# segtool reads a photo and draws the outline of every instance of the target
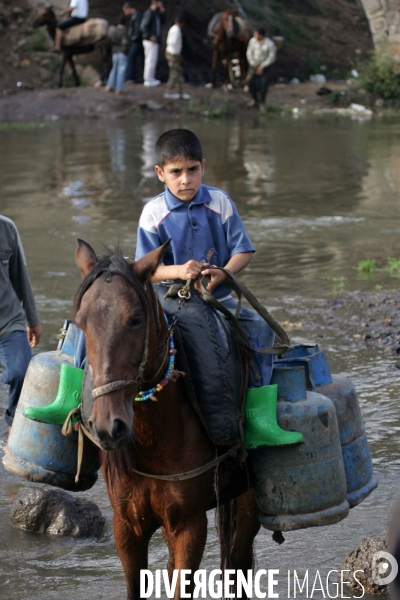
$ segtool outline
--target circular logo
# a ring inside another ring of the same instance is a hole
[[[393,582],[397,575],[398,571],[398,564],[395,558],[390,553],[383,551],[379,551],[373,555],[372,564],[372,578],[375,583],[380,586],[387,585]]]

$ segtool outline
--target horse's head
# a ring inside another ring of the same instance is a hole
[[[133,401],[142,380],[149,376],[149,369],[162,360],[156,356],[158,335],[167,336],[167,326],[159,317],[159,306],[151,287],[150,279],[162,260],[168,243],[151,252],[136,262],[129,262],[118,254],[98,259],[93,249],[82,240],[78,240],[76,262],[85,278],[75,296],[76,322],[86,336],[87,359],[93,370],[94,402],[88,425],[93,436],[105,450],[121,449],[132,440]]]
[[[33,22],[33,27],[36,28],[43,26],[50,25],[50,26],[56,23],[57,21],[53,8],[49,6],[39,12]]]

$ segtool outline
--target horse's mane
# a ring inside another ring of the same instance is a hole
[[[81,283],[74,297],[73,305],[75,314],[79,309],[83,296],[93,283],[97,279],[102,275],[104,280],[110,280],[113,275],[118,274],[125,278],[138,294],[147,317],[150,311],[149,300],[144,287],[137,277],[133,273],[128,262],[123,256],[121,250],[117,249],[114,253],[110,250],[108,254],[101,256],[96,264],[93,268],[86,276]]]

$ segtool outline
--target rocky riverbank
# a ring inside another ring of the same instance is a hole
[[[247,107],[250,96],[241,89],[226,91],[221,88],[213,89],[186,84],[184,91],[191,96],[189,100],[168,100],[164,98],[165,84],[155,88],[146,88],[139,84],[127,88],[125,94],[121,96],[105,92],[103,87],[90,87],[24,90],[24,84],[14,89],[6,90],[0,98],[0,122],[51,120],[77,118],[129,118],[136,114],[142,117],[163,118],[167,115],[174,116],[203,116],[214,117],[237,116],[241,118],[252,118],[260,113],[264,115],[291,113],[298,115],[302,113],[333,113],[348,109],[353,102],[363,103],[365,96],[356,91],[355,86],[344,81],[324,83],[328,89],[332,90],[332,94],[318,95],[321,84],[309,82],[296,84],[276,84],[271,86],[265,107],[260,110]],[[330,97],[339,98],[341,108],[336,109]],[[93,76],[93,68],[85,67],[86,74]],[[356,113],[356,116],[369,116],[369,112]]]
[[[322,299],[316,301],[305,318],[303,313],[297,312],[296,308],[292,308],[290,312],[290,320],[282,324],[289,332],[310,337],[314,339],[329,337],[331,333],[336,333],[340,331],[344,339],[352,340],[353,344],[358,344],[362,347],[375,347],[394,359],[393,368],[400,369],[400,297],[398,291],[385,291],[381,290],[366,292],[357,291],[343,293],[332,299]]]

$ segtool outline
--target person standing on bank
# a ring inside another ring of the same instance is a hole
[[[128,55],[126,72],[125,75],[125,82],[130,84],[137,83],[137,63],[139,62],[142,73],[144,69],[144,52],[142,38],[142,34],[140,30],[140,26],[142,18],[142,13],[133,6],[132,2],[125,2],[123,9],[124,14],[130,19],[128,27],[128,38],[131,45]]]
[[[125,75],[127,63],[127,57],[129,44],[126,25],[128,18],[124,14],[120,16],[117,26],[109,29],[111,30],[109,35],[112,45],[112,55],[113,65],[105,89],[106,92],[115,91],[116,94],[122,94],[124,91]]]
[[[268,90],[271,65],[276,61],[276,47],[273,41],[266,36],[266,31],[264,27],[260,27],[255,30],[253,37],[250,40],[247,49],[246,57],[251,69],[253,73],[249,81],[249,91],[252,99],[248,104],[249,108],[264,104]]]
[[[191,95],[183,93],[183,82],[182,59],[182,46],[183,42],[182,37],[182,28],[184,24],[184,17],[181,15],[175,19],[174,24],[169,30],[166,43],[166,57],[169,68],[169,76],[164,97],[170,99],[177,99],[181,98],[185,99],[189,99]]]
[[[54,52],[61,53],[61,44],[63,31],[72,27],[83,23],[87,20],[89,9],[88,0],[71,0],[69,7],[60,12],[60,17],[69,14],[70,18],[58,24],[56,28]]]
[[[26,267],[26,261],[19,233],[13,221],[0,214],[0,363],[2,367],[2,382],[9,385],[9,393],[8,406],[5,413],[5,421],[11,427],[28,365],[32,357],[32,349],[39,343],[42,331],[29,278]]]
[[[165,20],[165,9],[162,0],[152,0],[150,7],[144,14],[140,26],[143,38],[143,44],[145,56],[144,73],[144,86],[149,87],[158,86],[161,82],[155,78],[155,74],[158,58],[159,46],[161,39],[161,27]]]

